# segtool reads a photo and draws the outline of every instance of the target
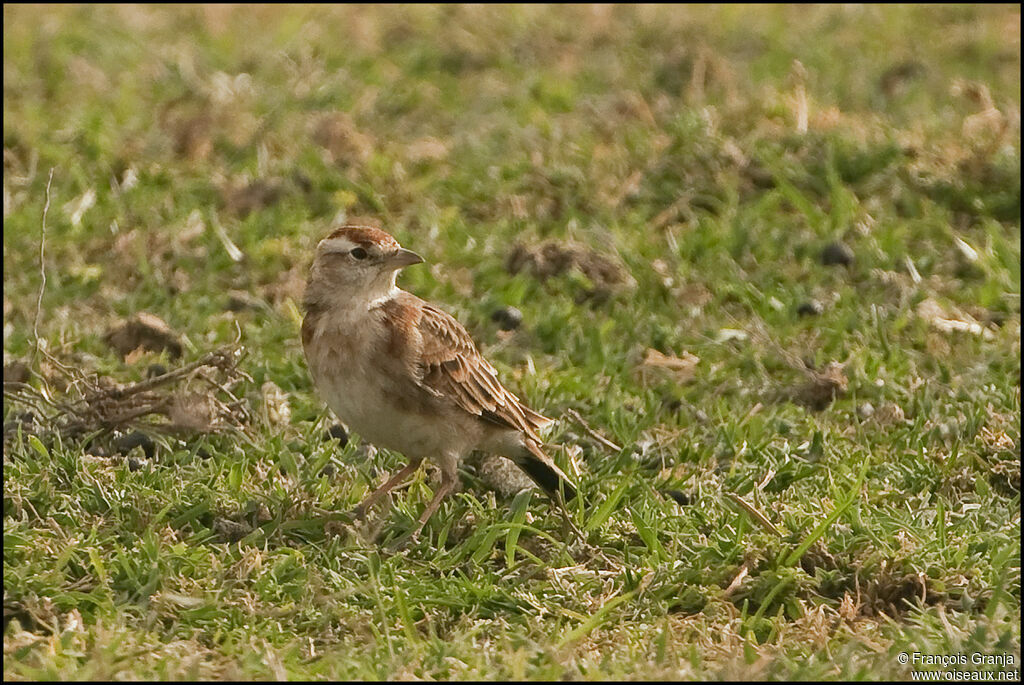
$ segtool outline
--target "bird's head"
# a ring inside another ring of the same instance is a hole
[[[396,273],[402,268],[425,261],[417,254],[402,247],[390,234],[373,227],[347,225],[333,231],[318,243],[307,286],[307,304],[311,298],[335,300],[374,300],[387,297],[395,288]]]

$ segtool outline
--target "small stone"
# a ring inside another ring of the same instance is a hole
[[[880,406],[875,415],[875,419],[881,424],[890,424],[901,423],[905,421],[905,414],[902,408],[897,404],[893,402],[886,402]]]
[[[113,442],[112,447],[114,452],[122,455],[126,454],[136,447],[141,447],[147,459],[153,459],[155,452],[155,443],[146,434],[139,431],[134,431],[120,437]]]
[[[265,523],[273,519],[272,518],[269,508],[264,504],[260,504],[256,512],[256,520],[261,524]]]
[[[842,243],[838,242],[832,242],[825,246],[821,254],[821,260],[824,265],[837,265],[848,266],[852,264],[854,260],[854,253],[849,247]]]
[[[179,335],[174,331],[160,318],[147,312],[139,312],[119,326],[110,329],[104,337],[106,342],[124,357],[138,349],[156,352],[167,351],[173,360],[182,356],[183,348]]]
[[[477,472],[484,483],[503,497],[512,497],[522,490],[535,487],[534,483],[523,471],[507,458],[489,455],[483,459]]]
[[[357,461],[371,461],[375,459],[378,450],[375,446],[369,443],[363,442],[357,448],[354,456],[356,457]]]
[[[204,433],[213,430],[220,420],[218,408],[211,394],[196,392],[179,392],[174,394],[167,414],[173,426],[178,430],[193,433]]]
[[[153,378],[167,374],[167,368],[162,364],[156,363],[150,365],[146,370],[146,374],[147,378]]]
[[[348,441],[348,435],[343,425],[339,424],[335,424],[325,432],[324,440],[337,440],[340,444],[341,447],[346,446]]]
[[[823,310],[821,303],[814,299],[801,303],[797,308],[797,314],[800,316],[816,316],[821,314]]]
[[[522,322],[523,316],[519,309],[510,306],[498,309],[493,312],[491,317],[492,321],[496,322],[502,330],[508,331],[518,329]]]
[[[858,406],[856,411],[859,418],[863,419],[867,419],[874,415],[875,410],[873,406],[870,402],[864,402]]]
[[[254,500],[249,502],[246,507],[244,516],[247,522],[251,524],[255,527],[272,520],[272,516],[269,509],[265,503]]]
[[[272,381],[262,383],[261,390],[264,406],[264,415],[268,424],[272,426],[278,426],[287,425],[291,418],[291,410],[286,393]]]
[[[848,388],[848,379],[844,372],[844,364],[835,361],[831,361],[820,369],[816,370],[804,361],[810,371],[810,379],[795,390],[793,400],[816,411],[824,410],[832,401],[845,394]]]
[[[244,523],[233,521],[224,517],[219,516],[214,519],[211,530],[223,536],[230,542],[236,542],[244,537],[253,531],[253,527]]]

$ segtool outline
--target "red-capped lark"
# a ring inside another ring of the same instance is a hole
[[[494,367],[482,356],[464,327],[446,312],[397,287],[395,278],[401,269],[424,261],[418,254],[402,247],[390,234],[372,227],[347,225],[335,230],[319,242],[306,286],[302,340],[308,367],[318,392],[342,422],[369,443],[403,453],[410,461],[358,504],[354,513],[360,517],[377,501],[412,474],[425,458],[440,466],[441,482],[408,539],[416,536],[447,495],[457,489],[457,465],[474,449],[510,458],[548,494],[573,499],[577,490],[543,450],[538,431],[553,421],[530,409],[500,383]]]

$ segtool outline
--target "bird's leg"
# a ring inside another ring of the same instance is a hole
[[[440,505],[443,499],[454,491],[455,487],[455,479],[442,471],[442,482],[435,495],[419,518],[418,525],[413,534],[413,538],[420,532],[430,518]]]
[[[410,542],[414,541],[426,523],[436,511],[445,497],[455,490],[457,482],[457,465],[454,461],[450,466],[442,463],[441,483],[433,497],[418,520],[418,524],[414,530],[394,540],[389,546],[392,550],[400,549]]]
[[[421,457],[418,459],[412,459],[409,464],[393,474],[390,478],[371,493],[354,509],[352,513],[355,518],[363,519],[366,513],[375,502],[401,483],[418,468],[422,461]]]
[[[577,539],[584,548],[594,552],[606,561],[610,568],[618,568],[622,565],[612,561],[600,548],[590,545],[584,532],[578,528],[572,520],[561,492],[553,493],[552,498],[562,516],[565,523],[570,527],[577,537]]]
[[[580,541],[586,544],[586,536],[575,524],[572,520],[565,503],[561,492],[554,492],[552,498],[564,521],[571,529]]]

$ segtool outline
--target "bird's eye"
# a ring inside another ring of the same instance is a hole
[[[350,253],[355,259],[360,260],[367,258],[368,254],[366,250],[362,248],[358,247],[353,249]]]

